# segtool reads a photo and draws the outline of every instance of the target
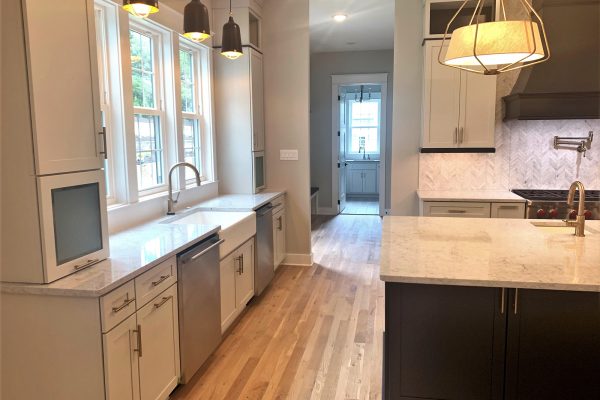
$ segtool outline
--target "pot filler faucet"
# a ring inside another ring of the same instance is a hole
[[[178,192],[177,198],[174,201],[172,190],[172,175],[173,171],[179,167],[188,167],[192,169],[195,175],[196,183],[199,187],[201,183],[200,175],[198,170],[193,164],[186,162],[181,162],[173,165],[170,169],[168,179],[168,206],[167,215],[174,215],[175,213],[173,207],[178,201],[179,195],[182,191]]]
[[[585,190],[583,185],[580,181],[576,181],[571,184],[569,190],[567,204],[568,208],[574,210],[574,201],[575,191],[578,190],[579,192],[579,197],[577,215],[575,221],[569,220],[569,213],[567,213],[567,219],[564,221],[566,225],[571,227],[575,227],[575,236],[581,237],[585,237],[584,229],[585,231]]]

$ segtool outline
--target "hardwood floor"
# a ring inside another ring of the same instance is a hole
[[[367,199],[353,198],[349,198],[346,202],[346,207],[343,209],[342,214],[347,215],[379,215],[379,200],[366,198]]]
[[[382,363],[382,337],[384,317],[384,285],[379,279],[379,250],[381,225],[379,216],[341,216],[333,217],[318,216],[314,219],[312,237],[314,263],[312,267],[281,266],[270,286],[259,299],[254,299],[211,358],[188,384],[177,389],[172,396],[173,400],[220,399],[381,399]]]

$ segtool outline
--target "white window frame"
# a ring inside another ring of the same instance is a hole
[[[163,182],[154,186],[142,189],[139,188],[137,170],[137,150],[135,146],[135,127],[132,133],[133,137],[134,145],[133,149],[135,166],[136,186],[139,198],[168,190],[168,165],[170,164],[169,149],[169,139],[166,134],[166,124],[167,114],[165,110],[165,82],[164,65],[165,61],[163,46],[163,39],[164,33],[148,24],[132,19],[136,17],[130,17],[129,31],[127,33],[128,38],[130,30],[151,37],[153,49],[153,87],[155,99],[155,108],[139,107],[133,106],[133,121],[135,124],[135,114],[139,114],[155,116],[159,117],[159,122],[160,136],[162,148],[162,170]],[[133,80],[133,68],[131,68],[131,73],[128,79]],[[133,105],[133,87],[131,93]]]
[[[351,92],[349,98],[346,99],[346,105],[347,109],[346,116],[347,119],[346,124],[348,133],[346,139],[346,153],[355,156],[363,153],[352,151],[352,132],[353,128],[351,123],[352,119],[352,115],[351,104],[355,102],[354,98]],[[379,124],[377,125],[355,127],[358,128],[364,128],[366,129],[377,128],[377,143],[376,148],[381,149],[381,134],[382,110],[383,104],[381,98],[376,98],[373,100],[378,100],[378,114]],[[370,155],[379,155],[379,151],[375,152],[369,152],[365,151],[365,154]]]

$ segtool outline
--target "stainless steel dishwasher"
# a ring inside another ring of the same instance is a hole
[[[178,283],[179,327],[181,371],[181,383],[187,383],[219,345],[222,338],[221,330],[219,246],[223,241],[218,236],[214,235],[177,256]]]
[[[273,226],[272,215],[273,205],[270,203],[256,210],[256,253],[255,276],[255,295],[260,295],[274,277],[274,261],[273,238]]]

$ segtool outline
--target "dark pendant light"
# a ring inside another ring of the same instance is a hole
[[[210,32],[208,8],[199,0],[192,0],[184,7],[184,36],[195,42],[201,42],[211,37]]]
[[[232,11],[231,0],[230,1],[230,13],[228,22],[223,26],[222,45],[221,54],[226,57],[230,59],[234,60],[238,58],[243,55],[241,39],[241,34],[239,25],[234,22],[232,15]]]
[[[157,13],[159,10],[158,0],[123,0],[123,9],[124,9],[131,14],[137,17],[144,18],[148,17],[150,14]]]

